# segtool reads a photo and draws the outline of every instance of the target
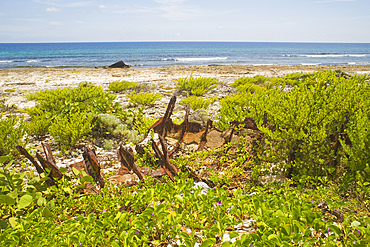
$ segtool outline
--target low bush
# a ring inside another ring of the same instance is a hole
[[[284,83],[280,86],[254,93],[248,92],[239,93],[221,100],[221,106],[218,125],[222,129],[230,127],[229,121],[242,121],[246,116],[254,118],[258,126],[265,136],[263,155],[259,158],[267,163],[282,164],[279,169],[284,170],[290,175],[300,176],[304,175],[315,176],[341,177],[349,168],[354,173],[365,166],[363,161],[361,165],[353,165],[349,167],[343,162],[345,157],[343,147],[339,142],[346,137],[345,126],[349,127],[358,124],[358,120],[354,117],[360,109],[369,109],[369,86],[366,82],[367,76],[353,76],[349,78],[339,76],[334,72],[321,71],[311,74],[289,90],[285,88]],[[267,125],[273,126],[276,131],[272,131],[264,126],[265,114],[266,114]],[[357,142],[359,150],[365,150],[360,148],[364,143]],[[353,132],[351,141],[356,142]]]
[[[108,86],[108,90],[116,93],[121,92],[127,90],[133,89],[139,86],[137,82],[121,81],[113,81],[115,82],[110,82]]]
[[[77,141],[89,134],[94,126],[92,121],[93,119],[93,114],[87,115],[83,113],[76,113],[69,115],[61,115],[56,118],[50,127],[50,133],[53,137],[60,145],[61,149],[65,151],[68,148],[75,145]]]
[[[265,76],[257,75],[253,77],[243,77],[236,79],[232,84],[231,82],[231,86],[236,87],[237,91],[242,92],[252,92],[250,93],[260,92],[264,90],[272,89],[273,87],[278,86],[281,84],[282,80],[281,78],[269,78]]]
[[[88,130],[91,131],[93,126],[92,121],[99,113],[109,113],[114,111],[118,106],[112,103],[117,96],[104,92],[102,88],[85,82],[81,82],[77,88],[67,88],[41,91],[29,94],[25,98],[37,101],[36,106],[24,110],[31,116],[31,121],[28,125],[29,134],[42,135],[50,132],[59,143],[63,149],[75,144],[79,139],[88,134]],[[63,123],[67,126],[64,134]]]
[[[140,105],[145,106],[154,104],[155,102],[163,97],[161,94],[157,93],[139,92],[140,93],[133,92],[132,93],[128,95],[128,97],[130,100],[130,102],[136,105]]]
[[[24,121],[23,117],[19,117],[14,115],[11,115],[6,117],[0,114],[0,156],[9,154],[9,153],[13,154],[17,153],[16,146],[19,145],[23,145],[27,143],[27,138],[26,134],[27,126],[27,122]]]
[[[190,76],[185,78],[181,78],[177,80],[177,84],[176,86],[179,91],[182,91],[189,95],[193,95],[200,96],[204,94],[204,93],[217,87],[219,83],[217,78],[197,77]]]
[[[193,111],[195,111],[201,109],[206,109],[210,106],[209,105],[217,101],[218,97],[216,96],[210,99],[205,99],[201,97],[194,96],[191,96],[181,99],[180,104],[190,106]]]

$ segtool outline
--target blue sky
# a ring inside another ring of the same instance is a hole
[[[0,0],[0,42],[75,42],[124,41],[221,41],[314,42],[363,42],[370,43],[370,0],[365,0],[204,0],[134,0],[130,1],[108,0],[93,0],[89,1],[67,0]]]

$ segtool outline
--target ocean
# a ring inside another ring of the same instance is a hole
[[[100,42],[92,43],[0,43],[0,69],[15,68],[90,68],[108,66],[121,60],[134,67],[147,67],[209,65],[245,64],[250,65],[349,65],[365,65],[370,64],[370,43],[291,43],[269,42]]]

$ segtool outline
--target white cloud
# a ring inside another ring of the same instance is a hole
[[[108,8],[107,7],[103,5],[99,5],[99,8],[102,9]]]
[[[204,17],[206,15],[206,11],[199,8],[198,6],[194,5],[190,5],[182,4],[187,0],[155,0],[153,1],[162,5],[156,9],[164,13],[161,14],[162,17],[172,20],[191,20],[196,19],[200,17]]]
[[[338,2],[352,2],[357,0],[326,0],[324,1],[317,1],[317,3],[323,3]]]
[[[48,5],[59,7],[84,7],[93,5],[93,1],[77,2],[67,4],[63,4],[63,1],[58,0],[54,1],[35,0],[34,0],[35,2]]]
[[[50,23],[49,21],[49,25],[58,26],[63,24],[60,22],[51,21]]]
[[[155,0],[153,1],[158,3],[171,5],[184,2],[185,1],[187,0]]]
[[[224,29],[226,27],[222,26],[218,26],[219,29]]]
[[[57,8],[53,7],[49,7],[51,8],[46,8],[46,12],[60,12],[61,10]]]

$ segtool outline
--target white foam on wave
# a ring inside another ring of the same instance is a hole
[[[254,66],[271,66],[275,64],[273,64],[251,64]]]
[[[320,63],[301,63],[302,66],[316,66],[320,65]]]
[[[191,58],[175,58],[175,61],[204,61],[221,60],[227,60],[227,57],[202,57],[196,58],[198,57],[195,57]]]
[[[319,58],[332,57],[365,57],[369,55],[365,54],[316,54],[314,55],[300,55],[298,56],[305,57]]]
[[[15,61],[9,60],[1,60],[0,63],[11,63]]]
[[[39,60],[28,60],[25,62],[29,63],[38,62],[42,62]]]
[[[349,62],[346,64],[351,65],[356,65],[356,62]]]

